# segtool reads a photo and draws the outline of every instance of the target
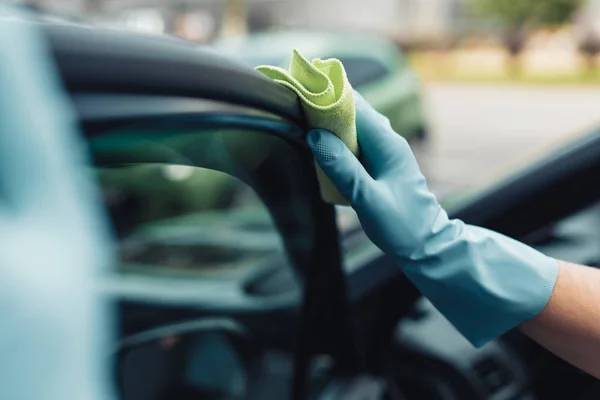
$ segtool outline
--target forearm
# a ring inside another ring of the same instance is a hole
[[[318,164],[357,213],[365,233],[381,250],[394,257],[406,275],[444,316],[474,345],[481,346],[519,325],[530,336],[562,357],[600,377],[600,334],[600,305],[600,271],[563,264],[560,282],[556,285],[559,269],[557,261],[524,244],[498,233],[450,219],[429,189],[408,143],[391,129],[391,124],[355,93],[356,125],[362,153],[362,164],[334,133],[316,129],[307,134],[307,143],[311,148]]]
[[[547,305],[541,313],[535,318],[522,324],[520,329],[528,336],[561,358],[600,379],[600,270],[573,264],[561,261],[558,278],[552,295]]]

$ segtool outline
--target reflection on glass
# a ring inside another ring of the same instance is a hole
[[[159,271],[199,272],[206,273],[217,272],[257,263],[269,256],[281,252],[282,244],[266,207],[251,188],[239,180],[225,173],[204,168],[179,165],[147,164],[98,170],[107,202],[117,229],[121,237],[119,248],[123,268],[133,271],[141,269]]]
[[[97,173],[119,242],[121,271],[128,273],[207,276],[229,274],[260,269],[288,266],[290,257],[294,264],[304,263],[312,245],[314,221],[307,195],[311,186],[306,173],[307,159],[292,145],[280,137],[256,131],[190,127],[184,123],[175,126],[157,124],[129,127],[94,138],[90,143],[98,163],[111,166],[97,169]]]

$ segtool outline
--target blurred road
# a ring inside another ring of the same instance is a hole
[[[600,126],[600,88],[583,87],[522,86],[434,83],[426,85],[425,100],[432,125],[430,140],[423,148],[416,148],[418,158],[433,190],[441,196],[463,189],[480,186],[505,174],[513,168],[527,163],[561,144]]]

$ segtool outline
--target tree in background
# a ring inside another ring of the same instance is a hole
[[[597,77],[599,72],[598,57],[600,53],[600,30],[598,27],[594,10],[594,3],[589,2],[581,10],[576,17],[577,27],[576,31],[578,39],[579,50],[585,62],[584,77],[591,78]]]
[[[221,37],[235,36],[247,33],[247,13],[248,13],[246,1],[244,0],[226,0],[224,3],[224,9],[221,26],[220,35]]]
[[[552,26],[561,25],[571,21],[575,12],[583,5],[584,1],[580,0],[544,0],[542,1],[534,1],[536,9],[534,16],[535,16],[534,23],[536,22],[545,26]]]
[[[509,63],[509,69],[512,74],[520,74],[520,56],[524,48],[529,31],[535,27],[561,25],[570,21],[574,13],[582,4],[584,0],[471,0],[471,6],[476,15],[496,21],[504,29],[503,42],[510,56]]]
[[[600,53],[600,39],[596,33],[592,31],[588,31],[579,41],[579,50],[583,56],[585,61],[585,71],[589,77],[594,77],[598,69],[598,65],[597,58]]]

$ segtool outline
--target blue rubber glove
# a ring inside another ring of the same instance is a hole
[[[306,138],[320,166],[355,210],[368,237],[384,252],[395,257],[407,276],[448,320],[474,345],[480,346],[527,320],[534,318],[545,306],[551,295],[558,272],[558,263],[528,246],[497,233],[479,227],[467,225],[459,220],[451,220],[430,191],[406,140],[393,131],[387,119],[379,114],[360,96],[356,94],[357,133],[363,156],[364,167],[334,134],[323,130],[312,130]]]

